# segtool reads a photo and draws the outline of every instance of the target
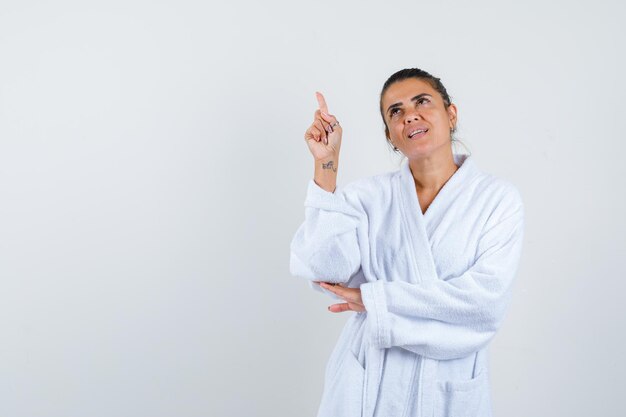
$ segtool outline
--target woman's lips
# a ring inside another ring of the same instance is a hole
[[[408,136],[409,140],[413,140],[418,139],[424,136],[428,131],[428,129],[415,129],[410,131]],[[413,132],[417,130],[425,130],[421,132],[411,135],[412,131]]]

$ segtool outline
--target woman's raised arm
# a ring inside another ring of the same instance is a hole
[[[334,115],[329,115],[327,105],[325,99],[321,93],[316,92],[319,108],[315,111],[313,123],[306,131],[304,136],[310,151],[313,156],[315,165],[314,172],[314,181],[323,189],[330,192],[334,192],[336,185],[339,155],[342,135],[342,128]]]
[[[298,228],[290,244],[290,271],[293,275],[302,277],[310,281],[322,281],[340,283],[346,283],[359,270],[361,259],[358,238],[358,227],[364,216],[356,196],[349,196],[342,190],[336,192],[337,163],[341,141],[342,130],[334,116],[330,115],[323,96],[317,92],[319,108],[315,113],[313,124],[306,130],[305,139],[315,161],[315,178],[309,181],[305,202],[305,220]]]

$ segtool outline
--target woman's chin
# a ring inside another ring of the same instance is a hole
[[[425,140],[418,140],[420,141],[406,143],[401,152],[406,156],[411,159],[418,159],[433,156],[441,152],[449,150],[449,144],[441,143],[438,147],[433,141]]]

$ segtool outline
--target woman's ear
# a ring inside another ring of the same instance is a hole
[[[448,110],[449,121],[451,130],[454,129],[457,123],[457,108],[454,103],[451,103],[448,107],[447,112]]]

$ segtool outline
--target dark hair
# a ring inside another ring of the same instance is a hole
[[[385,130],[385,137],[389,138],[389,130],[384,115],[382,104],[383,95],[393,83],[412,78],[423,80],[427,83],[440,94],[443,100],[446,111],[451,103],[450,97],[440,79],[423,70],[416,68],[408,68],[397,71],[389,77],[384,84],[380,94],[380,102],[379,107]],[[456,124],[452,130],[451,128],[451,134],[456,133]],[[451,138],[452,142],[459,141],[453,135]],[[394,146],[394,151],[399,151]],[[387,139],[390,145],[389,139]]]

